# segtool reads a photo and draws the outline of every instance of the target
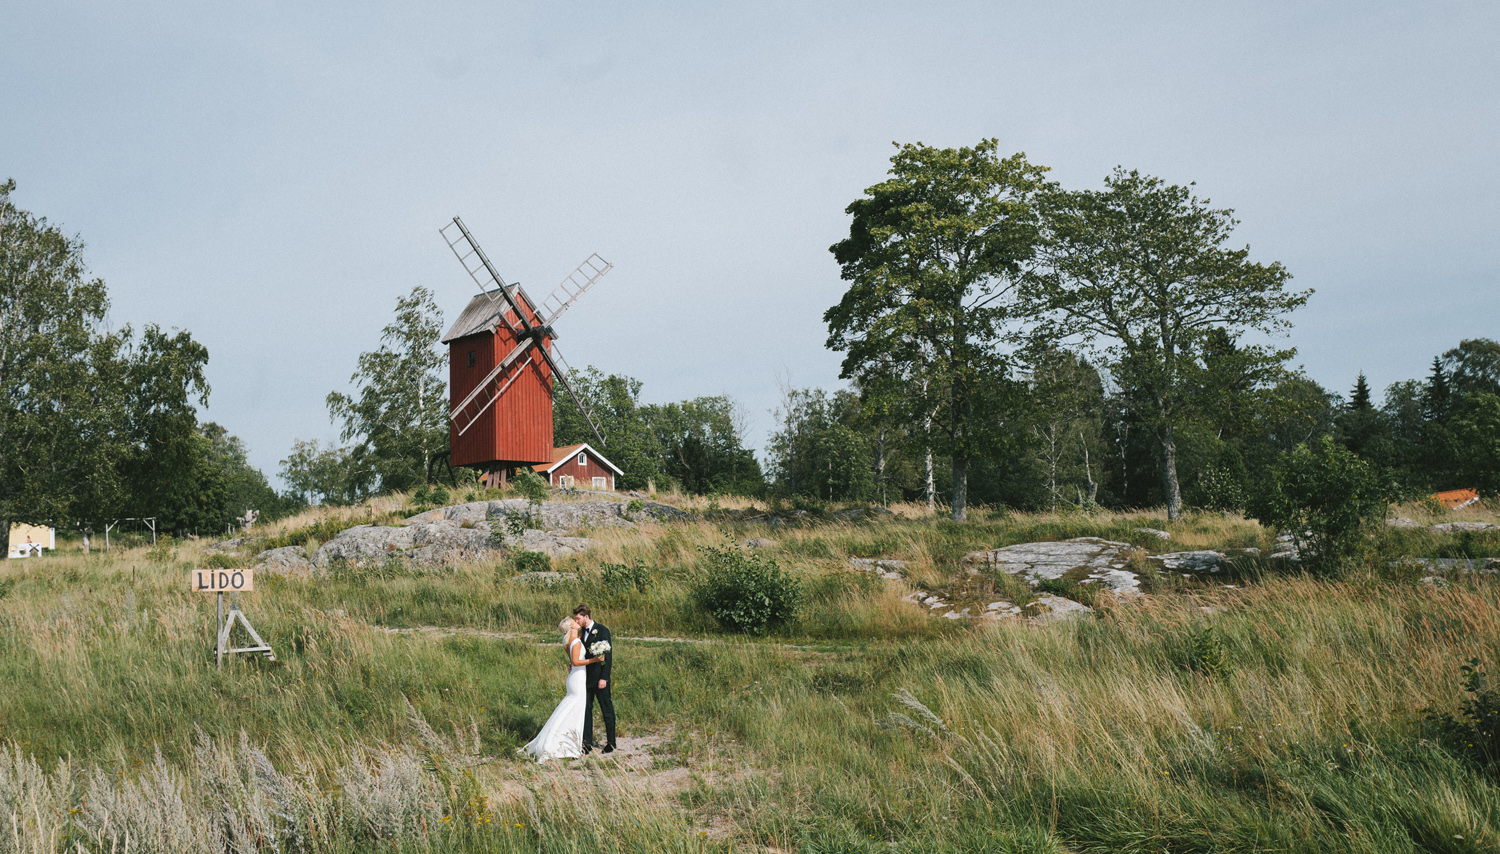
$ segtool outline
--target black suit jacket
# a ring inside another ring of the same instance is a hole
[[[604,661],[587,665],[586,672],[590,688],[596,688],[598,680],[610,680],[610,671],[612,660],[612,651],[604,654]],[[610,640],[611,636],[608,628],[600,623],[594,622],[587,631],[585,643],[585,658],[595,657],[587,649],[601,640]]]

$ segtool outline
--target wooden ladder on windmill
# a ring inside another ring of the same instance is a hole
[[[505,283],[458,216],[440,230],[443,238],[480,290],[499,310],[499,322],[507,324],[517,339],[517,344],[469,394],[450,409],[450,421],[460,436],[467,432],[495,403],[525,370],[539,360],[551,368],[551,377],[563,385],[602,447],[605,443],[588,410],[566,379],[571,370],[551,339],[557,337],[552,325],[579,297],[613,267],[596,253],[590,255],[539,303],[532,300],[519,283]],[[522,301],[533,309],[529,313],[522,308]],[[528,314],[539,319],[533,323]]]

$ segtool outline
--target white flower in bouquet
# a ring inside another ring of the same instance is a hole
[[[607,640],[602,640],[591,645],[590,650],[591,657],[600,657],[611,651],[611,643]]]

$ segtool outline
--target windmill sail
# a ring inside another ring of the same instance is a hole
[[[545,317],[543,325],[549,326],[580,296],[586,291],[600,278],[612,268],[611,264],[596,254],[591,255],[555,288],[540,304],[540,314]]]

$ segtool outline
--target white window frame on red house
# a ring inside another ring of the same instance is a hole
[[[580,466],[586,466],[587,462],[587,451],[580,451],[577,456],[576,464]]]

